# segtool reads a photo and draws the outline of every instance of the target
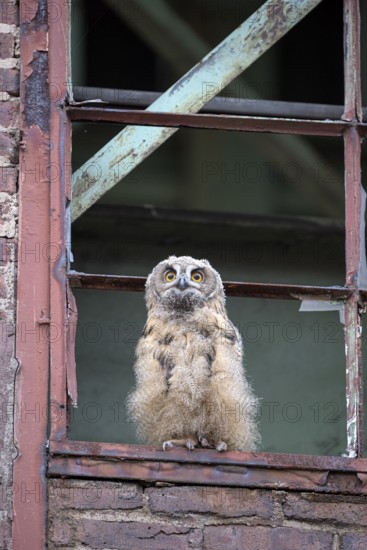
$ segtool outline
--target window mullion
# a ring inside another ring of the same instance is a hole
[[[363,419],[363,380],[362,351],[362,327],[358,309],[358,304],[359,296],[356,292],[347,302],[345,310],[345,332],[346,354],[346,389],[347,411],[347,455],[350,457],[362,457],[364,450]]]
[[[361,62],[360,39],[360,19],[359,0],[344,0],[344,78],[345,100],[345,111],[343,116],[344,120],[353,120],[362,121],[361,77]]]

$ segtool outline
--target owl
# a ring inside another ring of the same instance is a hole
[[[258,408],[258,402],[245,376],[242,344],[239,332],[229,319],[225,307],[225,294],[220,276],[207,260],[198,260],[188,256],[172,256],[157,265],[147,279],[146,290],[147,321],[136,349],[136,361],[134,367],[137,388],[127,398],[127,408],[131,418],[137,424],[137,435],[144,443],[162,445],[164,451],[179,445],[192,450],[196,447],[214,448],[218,451],[233,450],[254,450],[259,440],[255,419]]]

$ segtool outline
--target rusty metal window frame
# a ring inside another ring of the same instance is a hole
[[[344,48],[345,102],[343,113],[339,111],[332,120],[275,116],[246,116],[222,114],[181,114],[150,112],[137,109],[106,106],[102,107],[68,103],[69,57],[67,33],[69,22],[67,13],[62,13],[62,20],[50,25],[50,82],[58,83],[61,100],[51,103],[51,162],[63,167],[60,187],[54,188],[51,197],[51,241],[62,245],[63,255],[50,261],[51,291],[51,322],[66,328],[65,335],[75,328],[75,306],[70,287],[143,292],[145,278],[137,277],[86,274],[68,271],[66,244],[69,238],[67,230],[70,217],[71,186],[70,177],[70,141],[72,121],[110,122],[149,126],[221,129],[250,132],[268,132],[320,136],[343,136],[345,146],[346,282],[344,287],[329,287],[233,282],[225,281],[226,295],[299,300],[336,300],[345,304],[346,375],[348,456],[344,457],[238,452],[219,453],[199,449],[189,454],[184,448],[166,452],[150,446],[88,442],[69,440],[67,432],[68,407],[76,397],[76,372],[72,349],[68,348],[66,338],[51,340],[51,408],[51,425],[48,472],[50,476],[66,476],[159,480],[174,482],[283,488],[333,492],[341,491],[356,493],[367,492],[367,459],[363,457],[363,408],[362,397],[361,310],[367,296],[367,290],[361,286],[361,267],[364,254],[362,232],[363,205],[361,182],[361,139],[367,135],[367,127],[362,118],[360,71],[360,20],[358,0],[344,0]]]

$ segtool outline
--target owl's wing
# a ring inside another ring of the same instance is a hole
[[[210,400],[213,414],[209,420],[212,432],[219,439],[225,441],[230,449],[251,450],[255,448],[259,439],[255,419],[258,408],[258,400],[254,394],[251,387],[246,378],[243,360],[243,349],[241,337],[237,329],[227,318],[222,320],[215,342],[215,358],[212,365],[212,374],[210,389]]]

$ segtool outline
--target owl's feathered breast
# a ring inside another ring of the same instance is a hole
[[[217,344],[223,341],[229,345],[237,356],[241,355],[240,345],[236,331],[226,315],[221,311],[210,308],[204,308],[197,312],[180,318],[162,319],[153,315],[149,317],[137,350],[140,357],[143,355],[158,364],[161,372],[161,379],[165,387],[165,391],[180,396],[186,404],[190,402],[196,406],[205,399],[210,389],[211,379],[215,373],[213,370],[217,353]]]

